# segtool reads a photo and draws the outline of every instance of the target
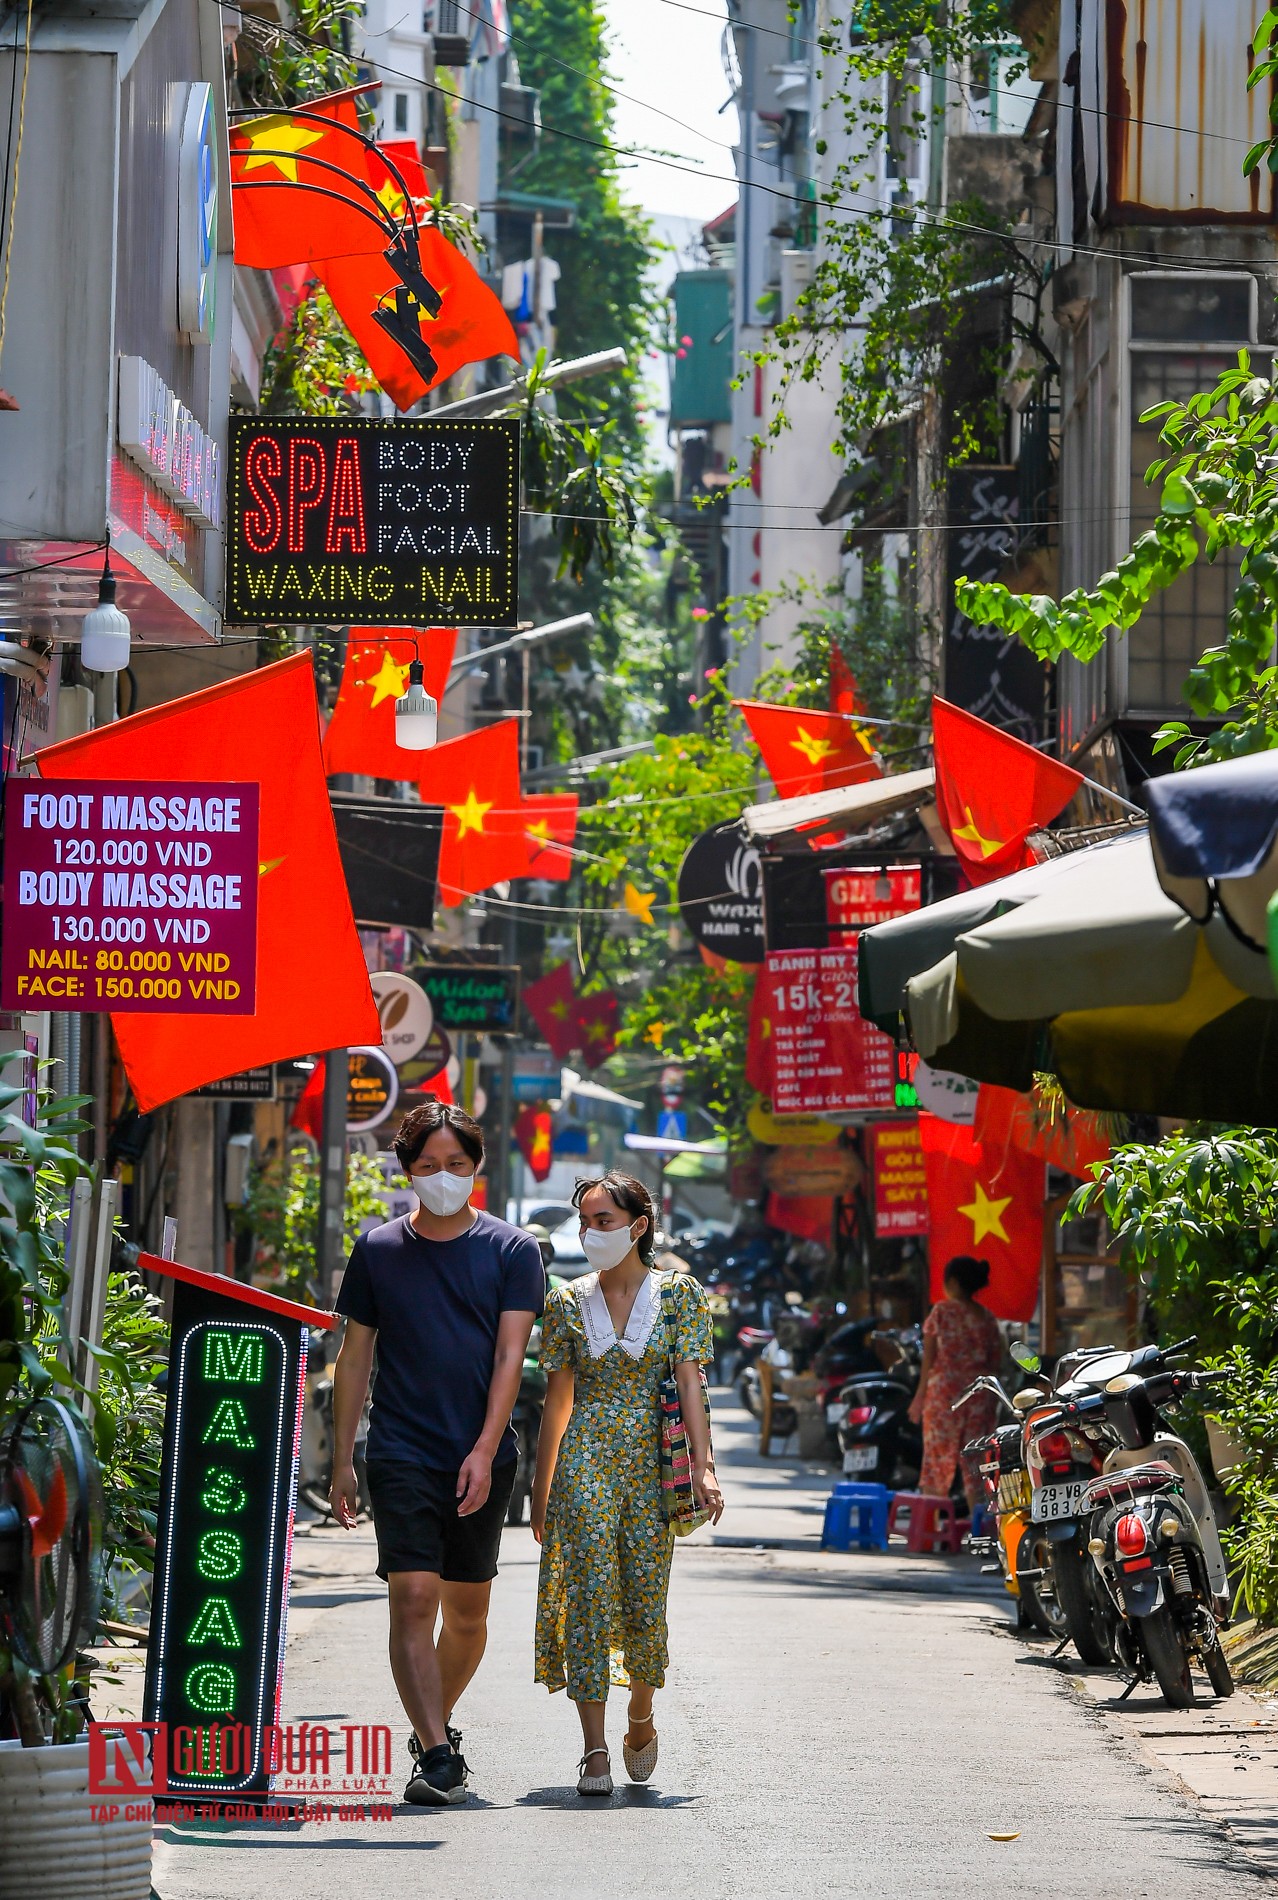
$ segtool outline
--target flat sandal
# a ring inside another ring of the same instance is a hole
[[[613,1781],[611,1776],[608,1752],[607,1748],[597,1748],[586,1752],[579,1764],[579,1778],[576,1790],[580,1796],[610,1796],[613,1791]],[[607,1765],[603,1775],[591,1775],[586,1772],[588,1762],[592,1756],[603,1755]]]
[[[658,1736],[654,1728],[651,1739],[639,1749],[631,1748],[623,1737],[622,1747],[624,1766],[631,1782],[643,1783],[649,1780],[656,1767],[658,1758]]]

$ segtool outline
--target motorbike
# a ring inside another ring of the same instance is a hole
[[[1163,1416],[1164,1408],[1181,1403],[1226,1374],[1176,1369],[1168,1361],[1181,1357],[1194,1343],[1192,1338],[1164,1351],[1149,1346],[1135,1353],[1111,1352],[1078,1368],[1066,1385],[1057,1388],[1058,1414],[1041,1416],[1036,1429],[1047,1436],[1059,1428],[1084,1434],[1102,1453],[1102,1471],[1083,1487],[1077,1507],[1089,1524],[1088,1553],[1112,1614],[1116,1654],[1136,1682],[1155,1680],[1170,1707],[1191,1707],[1196,1699],[1190,1663],[1197,1658],[1219,1697],[1233,1694],[1233,1678],[1218,1637],[1227,1620],[1227,1572],[1207,1488],[1192,1452]]]
[[[922,1428],[909,1419],[908,1410],[917,1389],[921,1358],[921,1337],[916,1327],[902,1331],[871,1331],[866,1342],[874,1353],[874,1370],[857,1374],[841,1387],[834,1405],[839,1453],[844,1474],[882,1483],[893,1489],[910,1489],[917,1481],[923,1458]]]
[[[1033,1388],[1009,1398],[998,1379],[987,1376],[977,1380],[957,1403],[961,1404],[977,1390],[989,1391],[1012,1416],[1012,1422],[996,1426],[989,1435],[963,1448],[978,1459],[994,1529],[990,1534],[970,1538],[972,1553],[988,1560],[982,1565],[986,1572],[1001,1572],[1008,1594],[1016,1601],[1017,1626],[1059,1638],[1067,1633],[1063,1611],[1057,1595],[1054,1571],[1054,1546],[1041,1524],[1034,1524],[1031,1517],[1032,1488],[1026,1466],[1022,1415],[1041,1395]]]

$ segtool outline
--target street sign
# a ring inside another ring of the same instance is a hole
[[[756,989],[755,1013],[770,1024],[764,1047],[769,1068],[770,1107],[775,1114],[803,1113],[816,1116],[888,1111],[896,1107],[897,1062],[894,1041],[862,1018],[857,1007],[857,949],[856,944],[838,949],[770,952]]]
[[[393,1112],[399,1097],[399,1077],[393,1062],[381,1047],[351,1048],[348,1053],[348,1070],[346,1124],[348,1133],[362,1133],[378,1128]]]
[[[518,966],[472,966],[460,964],[417,964],[412,972],[432,1001],[436,1023],[450,1032],[513,1034],[518,1030],[519,972]]]
[[[854,1151],[835,1142],[810,1147],[792,1146],[777,1147],[763,1162],[763,1181],[771,1191],[787,1196],[823,1195],[844,1196],[853,1193],[863,1180],[864,1171]]]
[[[929,1228],[926,1167],[917,1120],[879,1124],[871,1131],[874,1192],[874,1221],[876,1237],[925,1235]]]
[[[204,1085],[192,1092],[197,1096],[225,1100],[274,1100],[276,1092],[276,1075],[274,1064],[239,1072],[215,1082]]]
[[[512,627],[518,625],[519,423],[514,419],[230,417],[225,619],[244,624],[470,625]]]
[[[683,923],[700,945],[725,959],[747,964],[760,964],[765,960],[761,861],[758,849],[749,841],[739,821],[713,826],[693,841],[681,862],[677,883],[677,898]]]
[[[687,1141],[688,1118],[686,1112],[668,1108],[658,1117],[657,1134],[660,1139],[670,1140]]]
[[[399,972],[379,971],[371,974],[370,981],[382,1026],[382,1047],[398,1068],[418,1054],[429,1042],[434,1026],[434,1013],[429,997],[416,981]]]
[[[219,1796],[260,1797],[272,1785],[268,1731],[277,1722],[284,1647],[284,1608],[290,1567],[294,1487],[308,1339],[312,1330],[331,1327],[333,1317],[225,1278],[143,1253],[137,1265],[174,1281],[156,1557],[143,1716],[188,1737],[187,1760],[169,1763],[167,1792],[205,1800]]]
[[[4,931],[0,960],[0,1007],[10,1010],[251,1015],[256,1004],[259,787],[256,783],[68,780],[49,783],[12,776],[5,797]]]

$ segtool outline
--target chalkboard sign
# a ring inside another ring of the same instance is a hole
[[[991,581],[1003,576],[1018,547],[1019,471],[1014,467],[968,465],[954,470],[950,476],[947,578],[948,622],[945,645],[944,696],[954,704],[1032,743],[1043,735],[1049,671],[1017,638],[997,628],[976,626],[954,604],[958,580]]]
[[[145,1718],[193,1740],[183,1759],[168,1764],[168,1792],[253,1799],[268,1792],[272,1774],[268,1733],[278,1721],[303,1374],[310,1330],[331,1326],[333,1317],[227,1279],[143,1253],[139,1267],[175,1280],[155,1574],[146,1673]]]
[[[518,1031],[519,971],[515,966],[472,966],[444,964],[415,965],[409,973],[426,991],[433,1006],[436,1023],[448,1031],[511,1035]]]
[[[230,418],[225,619],[233,624],[473,625],[511,628],[518,624],[519,422],[513,419],[237,417]]]

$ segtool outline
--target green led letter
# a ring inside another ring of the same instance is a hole
[[[203,1373],[205,1380],[259,1385],[263,1378],[263,1338],[260,1333],[225,1329],[209,1329],[204,1338]]]
[[[190,1670],[185,1681],[186,1696],[192,1706],[204,1713],[217,1714],[230,1712],[234,1705],[237,1683],[235,1671],[226,1664],[202,1661]]]
[[[249,1427],[248,1416],[242,1399],[227,1397],[218,1402],[203,1437],[204,1444],[228,1443],[242,1449],[254,1449],[256,1442]]]
[[[213,1642],[224,1648],[243,1646],[229,1603],[225,1597],[211,1596],[205,1600],[189,1633],[187,1640],[192,1647]]]
[[[225,1467],[210,1467],[206,1473],[199,1500],[205,1509],[218,1516],[237,1514],[245,1508],[248,1494],[245,1486],[239,1477]]]
[[[242,1574],[244,1564],[244,1550],[242,1538],[232,1531],[214,1528],[206,1531],[200,1536],[197,1546],[196,1566],[200,1575],[209,1580],[230,1581]]]

